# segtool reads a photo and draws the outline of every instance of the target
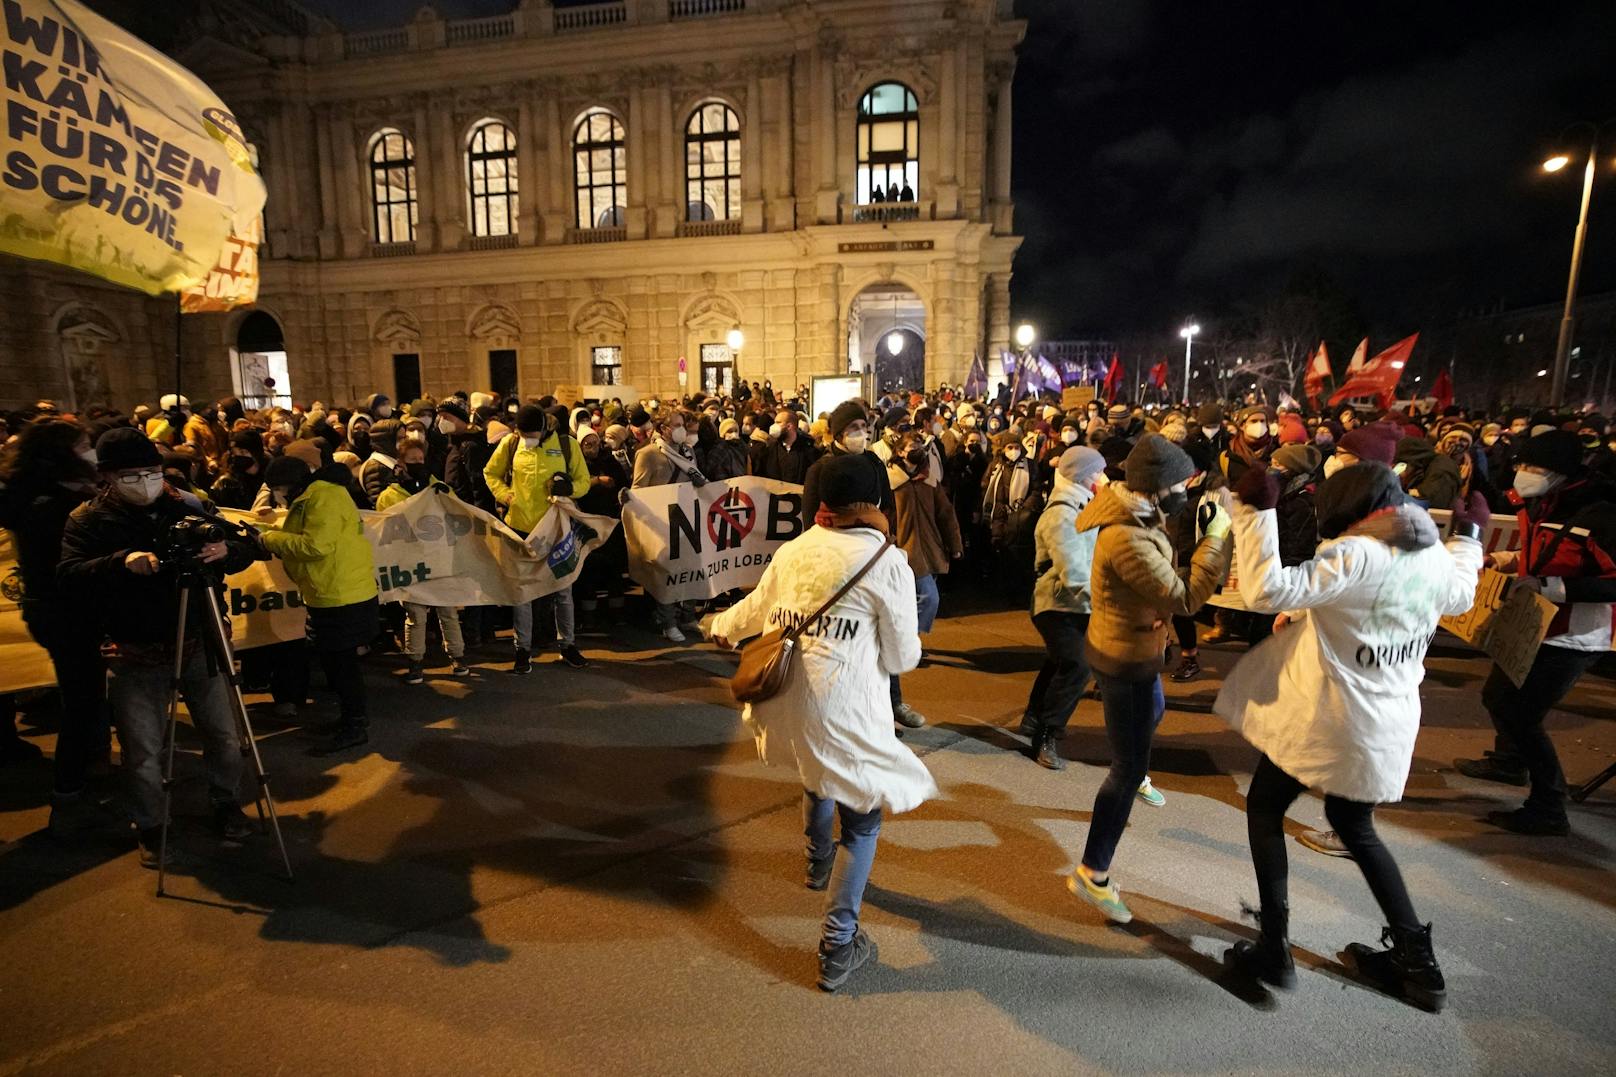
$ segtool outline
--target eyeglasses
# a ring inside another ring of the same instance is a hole
[[[162,473],[160,469],[153,468],[130,472],[120,472],[115,477],[115,481],[123,485],[134,486],[143,484],[148,478],[161,477]]]

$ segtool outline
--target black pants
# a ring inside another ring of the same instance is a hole
[[[1263,921],[1265,929],[1283,931],[1284,917],[1276,911],[1288,904],[1288,861],[1283,824],[1287,809],[1306,787],[1262,755],[1247,795],[1248,835],[1262,907],[1269,915]],[[1394,858],[1379,838],[1373,824],[1374,805],[1327,794],[1325,798],[1325,816],[1354,858],[1390,926],[1413,931],[1421,927]]]
[[[54,791],[59,794],[73,794],[83,789],[91,765],[97,758],[106,759],[110,751],[110,724],[107,703],[106,667],[100,651],[99,632],[84,632],[81,625],[65,619],[56,611],[29,607],[23,617],[35,641],[47,651],[52,661],[60,698],[61,716],[54,766]]]
[[[1497,732],[1495,751],[1502,765],[1527,768],[1532,786],[1526,806],[1550,815],[1565,815],[1566,782],[1554,745],[1543,724],[1548,712],[1561,702],[1585,671],[1592,667],[1605,652],[1587,652],[1547,645],[1541,647],[1520,689],[1495,665],[1483,687],[1483,701]]]
[[[367,719],[367,697],[359,657],[356,649],[341,651],[320,651],[319,657],[328,685],[339,698],[342,720],[364,723]]]
[[[1033,616],[1033,624],[1044,640],[1046,658],[1034,682],[1025,711],[1045,734],[1058,738],[1063,734],[1088,682],[1090,671],[1082,653],[1090,615],[1048,610]]]
[[[1172,619],[1172,623],[1179,646],[1184,651],[1189,652],[1198,650],[1197,622],[1192,617],[1175,615]]]

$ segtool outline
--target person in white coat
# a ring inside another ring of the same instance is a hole
[[[787,627],[811,616],[863,567],[878,557],[858,584],[801,633],[793,662],[779,694],[747,706],[743,717],[756,736],[760,755],[767,765],[795,766],[803,783],[808,889],[830,889],[819,952],[819,987],[833,992],[877,951],[857,920],[871,869],[883,814],[908,812],[936,794],[936,784],[922,762],[896,738],[888,679],[917,666],[920,656],[913,573],[901,548],[886,544],[888,529],[877,472],[855,454],[820,461],[818,488],[822,505],[813,527],[778,549],[755,591],[713,620],[712,639],[724,648],[776,626]],[[833,819],[840,815],[840,843],[832,842]]]
[[[1286,809],[1306,787],[1325,793],[1325,815],[1351,853],[1388,921],[1389,950],[1352,943],[1347,951],[1363,975],[1390,992],[1435,1011],[1445,1000],[1445,985],[1431,946],[1431,926],[1420,923],[1395,860],[1373,828],[1374,808],[1402,797],[1419,729],[1425,653],[1442,616],[1464,613],[1472,603],[1484,552],[1478,540],[1490,516],[1483,498],[1454,508],[1454,533],[1443,547],[1429,513],[1408,501],[1393,470],[1379,463],[1360,463],[1337,473],[1319,488],[1316,503],[1321,542],[1312,560],[1286,568],[1281,562],[1277,519],[1278,477],[1259,468],[1248,471],[1234,489],[1242,504],[1233,518],[1241,596],[1257,612],[1283,614],[1288,626],[1249,652],[1226,679],[1213,708],[1262,753],[1247,794],[1248,833],[1261,901],[1259,942],[1240,942],[1226,955],[1235,967],[1274,986],[1291,987],[1296,978],[1288,941],[1288,870],[1283,823]]]

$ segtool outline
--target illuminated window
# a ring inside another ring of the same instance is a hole
[[[501,236],[514,234],[517,229],[517,163],[515,134],[508,126],[498,120],[488,120],[477,125],[471,133],[466,150],[467,185],[470,207],[469,221],[472,234],[476,236]]]
[[[616,116],[603,110],[595,110],[586,114],[576,127],[573,140],[575,168],[576,226],[581,229],[623,226],[626,201],[626,158],[623,126]]]
[[[918,197],[918,102],[914,92],[901,83],[887,82],[872,87],[860,101],[857,120],[857,150],[856,201],[858,205],[897,200],[912,201]]]
[[[591,349],[591,369],[592,385],[622,385],[621,366],[621,346],[596,346]]]
[[[412,142],[402,131],[386,127],[372,136],[370,159],[373,211],[373,241],[377,243],[414,242],[418,215],[415,157]]]
[[[709,102],[698,107],[687,123],[686,144],[687,221],[727,220],[741,216],[740,186],[740,141],[738,117],[732,109],[720,102]]]

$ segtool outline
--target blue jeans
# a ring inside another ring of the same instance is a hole
[[[1164,695],[1159,675],[1145,681],[1129,681],[1097,673],[1107,735],[1113,757],[1109,773],[1096,795],[1082,864],[1097,874],[1108,873],[1114,853],[1130,816],[1138,786],[1148,774],[1152,739],[1165,711]]]
[[[534,649],[534,629],[535,607],[541,619],[554,618],[554,629],[547,625],[540,631],[541,638],[547,643],[557,635],[562,646],[575,646],[575,624],[573,595],[570,587],[564,587],[558,591],[513,608],[514,645],[517,650],[532,653]]]
[[[822,939],[827,947],[843,945],[855,938],[863,895],[872,869],[882,818],[880,807],[862,813],[806,790],[803,809],[808,858],[815,860],[836,857],[827,894],[826,914]],[[837,856],[837,844],[832,839],[833,817],[838,814],[841,821],[840,847],[842,855]]]
[[[915,582],[917,601],[917,611],[918,631],[923,634],[931,631],[940,605],[940,598],[934,575],[929,574],[916,577]]]

